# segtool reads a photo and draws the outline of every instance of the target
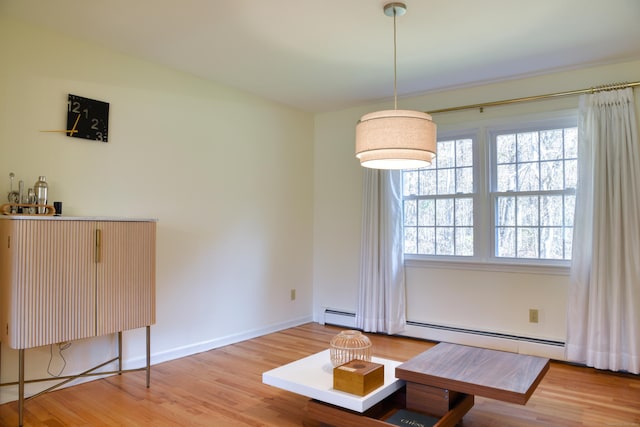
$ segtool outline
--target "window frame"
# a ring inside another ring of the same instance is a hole
[[[530,273],[538,273],[567,275],[571,264],[570,260],[511,258],[496,257],[495,252],[496,239],[495,234],[495,193],[492,187],[497,164],[492,136],[499,133],[536,131],[557,128],[577,127],[577,109],[559,111],[522,115],[505,118],[484,120],[473,123],[464,123],[438,132],[438,141],[471,138],[473,142],[473,172],[474,186],[473,193],[467,194],[474,199],[474,256],[404,254],[405,265],[411,267],[447,268]],[[402,222],[404,231],[404,216]]]

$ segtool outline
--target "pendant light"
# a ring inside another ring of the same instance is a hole
[[[386,16],[393,17],[394,27],[394,110],[387,110],[364,114],[356,125],[356,157],[361,161],[361,166],[376,169],[412,169],[424,167],[430,165],[436,154],[436,126],[429,115],[423,112],[397,109],[396,42],[396,16],[402,16],[407,12],[405,3],[392,2],[385,5],[383,9]]]

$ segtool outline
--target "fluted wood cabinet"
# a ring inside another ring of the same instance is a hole
[[[99,375],[146,370],[146,384],[150,386],[150,326],[155,323],[155,279],[156,221],[152,220],[58,217],[0,216],[0,342],[19,351],[18,388],[19,426],[23,425],[25,382],[25,349],[113,333],[118,334],[118,356],[79,374],[28,380],[33,382],[65,379],[46,390],[52,390],[78,376]],[[146,367],[124,370],[122,366],[122,331],[146,326]],[[112,362],[117,362],[117,370],[94,372]],[[12,385],[16,382],[7,382],[0,385]]]
[[[156,223],[152,220],[109,220],[88,218],[48,217],[11,217],[0,220],[0,286],[1,290],[0,317],[0,338],[11,348],[22,349],[102,335],[151,325],[155,323],[155,253]]]

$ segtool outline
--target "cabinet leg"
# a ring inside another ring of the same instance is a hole
[[[150,353],[150,326],[146,326],[146,385],[148,389],[150,386],[150,358],[151,360]]]
[[[122,367],[122,333],[120,330],[118,333],[118,367],[119,375],[121,375]]]
[[[18,384],[18,393],[19,397],[18,401],[19,423],[19,427],[23,426],[24,397],[24,349],[19,349],[19,370],[18,375],[19,379]]]

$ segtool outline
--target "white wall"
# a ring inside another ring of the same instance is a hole
[[[31,187],[40,174],[48,177],[50,201],[63,200],[63,214],[73,216],[158,217],[157,256],[157,324],[152,327],[152,359],[154,363],[312,320],[313,116],[184,74],[73,39],[0,17],[0,195],[8,192],[10,171]],[[109,143],[105,144],[38,131],[65,128],[67,93],[110,102]],[[112,337],[77,342],[64,353],[69,361],[65,374],[94,365],[112,352]],[[125,357],[129,366],[140,365],[144,357],[144,330],[125,333]],[[49,357],[48,347],[27,351],[27,377],[43,376]],[[16,352],[2,346],[2,381],[17,379]],[[14,388],[0,388],[0,402],[17,398]],[[289,300],[292,288],[297,290],[296,301]],[[62,361],[55,355],[54,368]]]
[[[530,271],[516,272],[481,267],[440,264],[436,267],[418,266],[413,262],[406,266],[408,320],[419,322],[564,342],[568,278],[567,272],[538,274]],[[328,308],[354,313],[356,308],[357,298],[360,235],[361,183],[362,170],[353,154],[355,124],[362,114],[381,109],[393,108],[391,101],[383,103],[316,115],[314,162],[315,189],[314,250],[314,318],[323,322],[323,309]],[[399,108],[427,111],[450,107],[586,88],[621,81],[636,81],[640,79],[640,61],[595,67],[441,92],[399,100]],[[433,115],[439,131],[472,127],[485,122],[500,122],[511,116],[536,115],[549,111],[564,112],[568,109],[577,109],[578,96],[491,108],[439,114]],[[539,309],[540,314],[539,324],[529,323],[529,308]],[[441,339],[438,335],[426,333],[422,338]],[[408,334],[423,334],[414,328],[408,328]],[[636,104],[640,105],[640,91],[636,90]]]
[[[157,323],[152,329],[152,358],[155,363],[307,321],[313,316],[320,321],[324,306],[354,312],[356,307],[360,240],[361,169],[353,155],[354,125],[363,113],[390,107],[389,102],[312,116],[213,83],[0,17],[0,193],[7,192],[9,171],[32,185],[39,174],[48,176],[51,199],[64,201],[64,215],[158,217]],[[413,268],[407,270],[410,320],[486,329],[563,340],[567,276]],[[401,108],[425,110],[592,86],[614,81],[639,79],[640,61],[443,92],[401,100]],[[110,143],[104,144],[38,132],[43,129],[64,128],[68,92],[110,102]],[[434,116],[441,130],[462,123],[552,109],[575,108],[576,98],[523,105]],[[65,373],[87,368],[113,353],[113,336],[76,342],[65,353],[68,362]],[[144,353],[143,330],[125,333],[125,358],[130,366],[141,365]],[[49,357],[49,347],[27,351],[28,376],[44,376]],[[16,379],[16,351],[2,347],[2,382]],[[533,301],[541,311],[541,322],[534,327],[524,320]],[[0,403],[17,398],[14,387],[0,387]],[[61,367],[61,359],[54,355],[52,370]],[[289,301],[291,288],[297,288],[297,300]]]

